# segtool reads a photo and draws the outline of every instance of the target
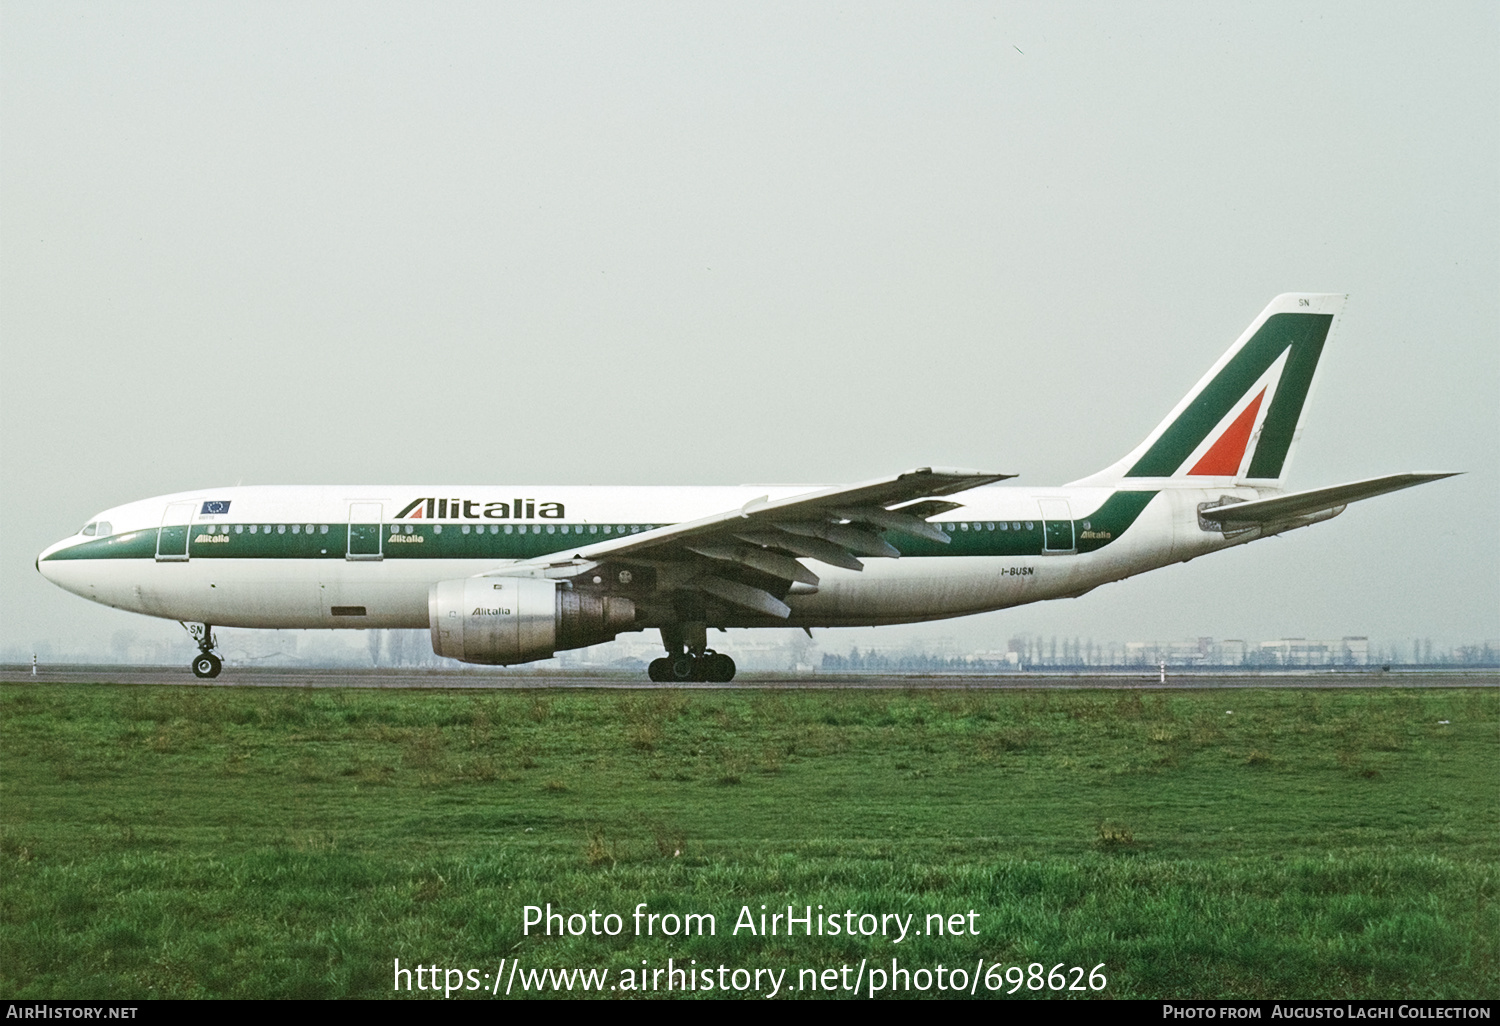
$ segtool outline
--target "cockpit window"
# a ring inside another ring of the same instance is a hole
[[[97,525],[96,535],[99,537],[106,537],[112,534],[112,526],[110,522],[104,521],[100,521]]]
[[[91,537],[95,536],[97,525],[95,522],[90,522],[81,530],[80,534]]]

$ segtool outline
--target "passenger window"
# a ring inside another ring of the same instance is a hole
[[[1024,525],[1028,531],[1034,530],[1034,522],[1029,521]]]
[[[254,534],[258,533],[258,526],[253,524],[249,526],[249,533]]]
[[[328,524],[324,524],[319,526],[319,533],[324,535],[328,534],[330,529]]]
[[[508,535],[513,533],[512,525],[506,524],[504,527],[504,533]]]
[[[1008,531],[1008,524],[1005,522],[999,522],[999,531]]]
[[[292,534],[296,534],[300,533],[300,525],[291,525]],[[212,530],[212,528],[209,529]]]
[[[604,525],[603,529],[603,533],[607,535],[612,533],[612,525]]]
[[[1085,531],[1091,529],[1091,522],[1088,520],[1084,520],[1082,523],[1082,527]]]
[[[546,529],[548,534],[552,534],[555,533],[555,525],[547,525]]]
[[[390,533],[395,536],[401,532],[401,525],[397,524],[390,524]]]
[[[1021,524],[1018,522],[1011,522],[1011,529],[1017,531],[1021,530]]]
[[[598,532],[598,525],[590,525],[587,533],[594,534]]]
[[[407,524],[403,526],[404,533],[408,534],[412,534],[414,531],[414,526],[410,524]]]
[[[239,534],[243,533],[244,525],[237,524],[234,528],[234,533]],[[326,527],[325,530],[326,533]]]
[[[970,528],[969,523],[965,522],[959,525],[962,531],[967,532]]]
[[[471,533],[470,525],[465,524],[461,526],[461,534],[467,535]]]
[[[995,524],[992,522],[986,522],[986,531],[995,531]]]
[[[443,528],[443,524],[436,524],[432,526],[432,531],[434,535],[442,533]]]
[[[276,534],[284,534],[286,531],[286,525],[282,524],[276,526]]]
[[[532,525],[531,534],[541,534],[541,525]]]
[[[949,523],[942,526],[947,532],[951,533],[955,533],[956,529],[954,524]]]

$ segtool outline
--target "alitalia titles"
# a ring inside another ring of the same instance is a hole
[[[455,498],[422,497],[412,500],[395,516],[396,520],[433,519],[488,519],[497,520],[564,519],[565,505],[559,502],[541,502],[528,498],[517,498],[507,501],[489,501]]]

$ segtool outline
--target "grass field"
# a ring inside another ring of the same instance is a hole
[[[666,963],[791,970],[869,964],[1104,966],[1109,997],[1494,997],[1500,994],[1500,696],[1494,689],[1140,692],[1042,691],[370,691],[14,684],[0,686],[0,993],[7,997],[382,997],[391,995],[394,961],[493,972],[504,957],[527,967],[655,967]],[[882,914],[976,913],[977,936],[732,936],[739,909],[790,905]],[[627,928],[618,938],[522,936],[522,907],[547,903],[566,912],[620,913]],[[715,937],[631,937],[629,913],[643,901],[653,913],[715,913]]]

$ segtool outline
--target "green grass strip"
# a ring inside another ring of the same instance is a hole
[[[1040,691],[394,691],[12,684],[0,686],[0,991],[8,997],[390,997],[393,961],[492,971],[502,957],[534,967],[627,969],[697,959],[699,965],[803,969],[899,958],[903,966],[1105,962],[1111,997],[1493,997],[1500,993],[1500,790],[1495,786],[1500,697],[1493,689],[1140,692]],[[731,934],[740,907],[784,911],[787,904],[832,912],[975,915],[979,936],[850,937]],[[549,903],[562,912],[613,912],[627,918],[621,937],[522,936],[522,906]],[[628,914],[643,901],[653,913],[714,913],[715,937],[631,937]]]

